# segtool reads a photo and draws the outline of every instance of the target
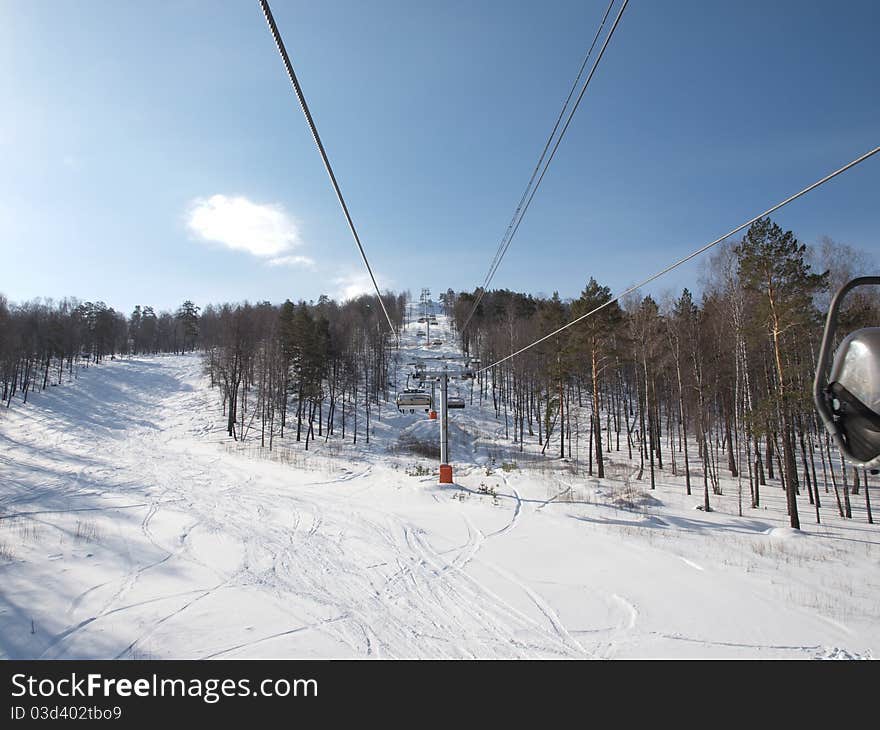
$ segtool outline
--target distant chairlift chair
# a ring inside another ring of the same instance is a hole
[[[426,412],[431,409],[432,402],[431,395],[420,389],[406,389],[402,392],[397,394],[396,400],[396,404],[400,412],[404,412],[408,408],[410,413],[414,413],[416,408],[422,409]]]

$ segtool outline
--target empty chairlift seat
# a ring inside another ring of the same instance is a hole
[[[447,399],[447,409],[461,409],[465,408],[465,402],[464,398],[456,396],[449,396]]]
[[[424,391],[415,389],[408,389],[397,394],[396,401],[397,406],[400,411],[408,409],[412,412],[417,408],[427,411],[431,408],[431,396]]]

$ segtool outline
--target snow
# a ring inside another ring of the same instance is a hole
[[[611,451],[607,480],[583,476],[586,439],[580,438],[580,476],[573,462],[540,455],[534,443],[523,452],[503,438],[504,428],[487,403],[452,412],[449,434],[455,485],[438,485],[435,461],[401,448],[401,434],[436,441],[439,424],[422,413],[400,414],[390,404],[373,413],[371,443],[316,439],[307,453],[286,438],[269,454],[251,434],[243,444],[231,443],[224,435],[218,393],[208,388],[197,356],[122,359],[82,372],[78,380],[31,396],[0,415],[0,658],[308,658],[312,657],[873,658],[880,649],[880,529],[867,523],[854,496],[854,520],[839,519],[827,494],[820,526],[802,500],[800,533],[787,527],[784,497],[777,483],[763,488],[761,509],[748,509],[747,484],[742,517],[737,516],[737,480],[726,479],[723,496],[711,495],[712,512],[701,512],[702,494],[684,495],[683,478],[659,471],[656,491],[636,479],[624,453]],[[440,315],[437,337],[448,344],[429,350],[416,343],[414,322],[405,340],[404,362],[414,354],[453,353],[447,321]],[[469,398],[469,385],[450,389]]]

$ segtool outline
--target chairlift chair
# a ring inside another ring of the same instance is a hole
[[[880,276],[855,278],[840,288],[831,301],[826,321],[814,382],[814,401],[825,427],[841,451],[845,459],[855,466],[877,471],[880,466],[880,327],[868,327],[857,330],[844,337],[831,360],[831,351],[837,328],[839,311],[843,300],[853,289],[861,286],[880,285]],[[825,376],[830,361],[831,365],[827,380]]]
[[[423,409],[427,412],[431,409],[432,400],[430,394],[420,389],[406,389],[396,395],[396,404],[399,411],[404,412],[407,408],[412,414],[416,408]]]

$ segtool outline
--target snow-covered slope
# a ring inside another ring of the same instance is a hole
[[[372,424],[371,443],[316,439],[308,454],[285,438],[270,454],[251,439],[231,445],[222,432],[217,394],[206,387],[197,355],[113,361],[0,414],[0,656],[45,658],[386,657],[871,657],[880,652],[880,528],[865,524],[861,514],[844,523],[825,509],[821,526],[804,514],[802,534],[787,530],[781,490],[769,485],[764,492],[765,508],[737,517],[737,483],[730,480],[708,514],[694,509],[702,497],[685,497],[681,480],[663,474],[654,493],[632,478],[632,467],[614,451],[607,481],[572,473],[574,464],[519,451],[501,438],[504,423],[476,404],[454,414],[450,435],[456,486],[436,484],[436,463],[400,448],[400,435],[409,431],[430,439],[438,423],[384,406]],[[451,334],[441,316],[438,350],[454,353]],[[414,323],[403,358],[428,349],[416,346]]]

